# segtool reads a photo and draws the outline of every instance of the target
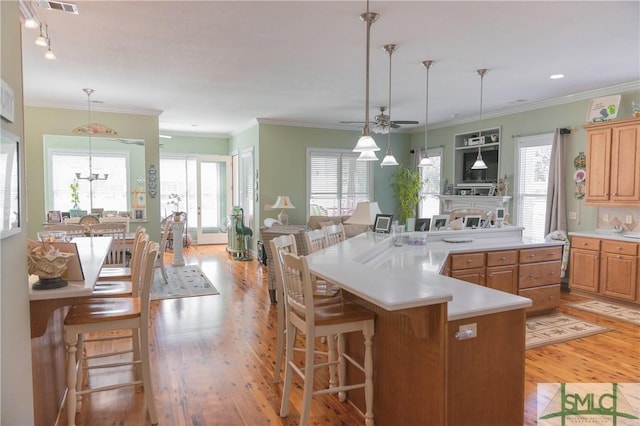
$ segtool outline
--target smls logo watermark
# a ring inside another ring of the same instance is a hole
[[[640,383],[544,383],[537,386],[538,426],[544,426],[601,425],[622,426],[640,426]]]

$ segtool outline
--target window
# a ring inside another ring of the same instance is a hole
[[[171,215],[175,206],[168,204],[169,198],[171,194],[178,194],[180,201],[178,207],[178,211],[182,211],[187,213],[187,218],[195,218],[197,213],[196,210],[196,159],[192,157],[168,156],[162,156],[160,160],[160,203],[164,218]]]
[[[360,153],[355,153],[350,150],[326,150],[315,149],[307,151],[308,189],[308,207],[309,215],[317,215],[340,216],[352,214],[358,202],[368,201],[372,200],[373,190],[373,174],[371,162],[356,161]]]
[[[517,225],[524,227],[523,238],[530,240],[540,240],[544,238],[546,210],[546,202],[551,150],[553,139],[553,134],[536,135],[536,136],[517,138],[517,176],[518,180],[517,193]]]
[[[239,192],[240,205],[243,209],[244,221],[246,226],[253,227],[254,209],[254,186],[255,182],[254,177],[254,161],[253,148],[241,151],[240,166],[240,194]]]
[[[129,210],[129,193],[128,186],[129,178],[127,153],[91,153],[91,168],[93,173],[108,174],[108,179],[90,182],[84,179],[76,179],[77,172],[82,176],[88,176],[89,170],[89,157],[87,151],[49,151],[49,161],[51,197],[48,201],[47,210],[53,210],[68,211],[74,207],[71,198],[70,186],[77,180],[79,185],[80,209],[90,211],[91,207],[120,211]]]
[[[433,167],[423,167],[419,168],[421,178],[424,182],[423,193],[424,198],[419,204],[419,208],[418,213],[420,218],[431,218],[432,216],[440,214],[440,200],[438,196],[441,192],[441,169],[443,153],[443,148],[428,149],[428,155],[434,165]]]

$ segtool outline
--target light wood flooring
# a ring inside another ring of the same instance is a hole
[[[298,425],[301,391],[300,382],[293,388],[289,416],[285,420],[279,417],[280,397],[283,383],[272,384],[275,344],[276,307],[270,303],[267,288],[267,269],[255,260],[248,262],[233,261],[223,246],[192,246],[185,253],[186,263],[199,265],[219,291],[220,295],[152,301],[151,360],[156,404],[161,425]],[[536,424],[536,387],[539,382],[640,382],[640,327],[570,308],[565,302],[584,298],[564,293],[561,311],[607,326],[612,331],[586,338],[526,351],[525,425]],[[144,410],[142,392],[131,388],[86,395],[82,411],[76,417],[77,425],[149,425],[150,421]],[[316,425],[363,425],[363,416],[348,403],[341,403],[332,394],[313,397],[310,424]],[[106,383],[113,378],[113,373],[94,374],[89,382],[94,386]],[[316,382],[319,387],[327,383],[325,374]],[[120,374],[127,376],[132,372],[124,367]],[[167,254],[166,262],[171,263],[171,254]]]

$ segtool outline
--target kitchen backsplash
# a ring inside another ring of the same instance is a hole
[[[640,207],[598,207],[597,229],[611,229],[620,226],[625,230],[633,232],[640,232]],[[631,218],[631,224],[627,223],[628,216]]]

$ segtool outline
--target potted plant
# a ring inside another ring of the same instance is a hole
[[[72,184],[70,184],[71,196],[71,202],[73,206],[73,208],[69,210],[71,211],[69,212],[79,211],[80,198],[79,189],[79,183],[75,178]]]
[[[416,207],[423,197],[422,192],[423,183],[419,171],[410,169],[401,165],[400,167],[392,176],[392,187],[394,191],[394,195],[399,204],[400,216],[401,222],[408,224],[410,218],[415,218]],[[407,231],[413,231],[410,226],[408,226]]]
[[[171,210],[173,214],[174,220],[175,221],[180,221],[181,219],[181,213],[182,213],[179,208],[179,204],[181,201],[181,197],[178,193],[173,193],[169,195],[169,198],[167,202],[167,205],[171,206]]]

